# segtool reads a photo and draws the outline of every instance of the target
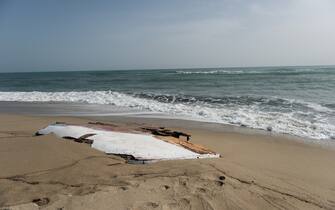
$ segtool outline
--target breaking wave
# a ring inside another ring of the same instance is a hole
[[[234,71],[230,70],[231,71],[227,70],[212,70],[208,71],[209,70],[205,71],[176,71],[177,74],[240,74],[245,72],[238,70]]]
[[[292,100],[273,97],[273,98],[254,96],[227,96],[220,98],[180,95],[156,94],[143,93],[133,94],[128,94],[112,91],[87,91],[65,92],[34,92],[0,92],[0,101],[40,102],[69,102],[99,104],[108,104],[123,107],[138,109],[142,111],[147,111],[167,114],[174,117],[185,118],[202,121],[221,123],[273,131],[279,133],[285,133],[297,136],[318,139],[330,139],[335,137],[335,133],[334,110],[330,104],[326,106],[319,104],[296,100]]]
[[[297,74],[301,73],[312,74],[329,73],[330,70],[333,70],[333,68],[323,67],[317,68],[319,69],[311,68],[305,68],[299,67],[295,68],[287,67],[288,68],[282,67],[274,68],[272,67],[269,69],[265,67],[261,68],[254,69],[250,68],[244,68],[246,69],[240,68],[236,69],[232,68],[218,69],[213,69],[185,70],[179,70],[174,72],[177,74],[187,74],[185,75],[194,74],[272,74],[270,75],[277,74]]]

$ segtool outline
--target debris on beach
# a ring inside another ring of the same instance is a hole
[[[72,140],[79,143],[85,143],[96,149],[104,152],[107,154],[111,154],[118,155],[126,159],[130,162],[139,162],[144,163],[162,160],[186,159],[209,158],[219,158],[220,155],[200,145],[189,142],[191,135],[177,131],[173,131],[163,128],[143,127],[140,129],[132,129],[125,127],[120,127],[112,124],[100,123],[90,123],[82,125],[78,125],[62,123],[54,123],[36,132],[36,135],[44,135],[53,133],[60,138]],[[185,140],[180,138],[181,135],[187,138]]]
[[[33,199],[32,202],[36,204],[38,206],[42,206],[47,205],[50,201],[50,199],[46,197],[41,198]]]
[[[176,138],[180,138],[180,136],[185,136],[187,141],[189,141],[191,136],[191,135],[182,132],[176,131],[172,131],[163,127],[156,128],[152,127],[142,127],[142,129],[146,131],[150,131],[153,135],[166,136],[171,136]]]

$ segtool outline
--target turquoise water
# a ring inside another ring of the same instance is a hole
[[[0,101],[55,102],[72,102],[86,104],[107,104],[112,109],[117,106],[150,113],[161,113],[174,117],[236,125],[268,130],[279,133],[288,133],[293,135],[318,139],[330,139],[335,138],[335,67],[330,66],[326,67],[278,67],[242,68],[190,69],[152,70],[120,71],[92,71],[70,72],[28,73],[12,73],[0,74]]]

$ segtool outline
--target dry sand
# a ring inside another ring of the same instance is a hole
[[[192,142],[202,144],[222,154],[222,158],[216,159],[165,161],[143,165],[126,164],[123,159],[94,150],[87,145],[60,139],[52,135],[34,137],[34,132],[50,123],[57,121],[72,123],[85,123],[87,119],[64,117],[35,117],[0,114],[0,209],[115,209],[335,209],[335,151],[317,146],[306,144],[283,137],[216,129],[212,129],[206,124],[196,126],[181,121],[177,123],[166,120],[155,120],[154,125],[171,126],[192,134]],[[135,126],[139,123],[151,124],[154,122],[144,119],[117,121],[112,122]]]

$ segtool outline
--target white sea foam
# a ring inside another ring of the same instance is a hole
[[[278,73],[307,73],[314,72],[318,71],[319,73],[328,69],[319,69],[315,70],[314,68],[298,68],[294,69],[294,68],[287,69],[283,68],[273,69],[262,69],[254,70],[249,68],[236,70],[237,69],[217,69],[207,70],[209,69],[203,70],[191,70],[193,71],[185,70],[179,70],[175,72],[178,74],[259,74]]]
[[[176,71],[176,73],[181,74],[221,74],[219,73],[224,74],[239,74],[244,73],[244,71],[238,70],[208,70],[210,71],[206,70],[208,71]]]
[[[313,120],[306,120],[298,115],[307,114],[303,111],[291,111],[287,112],[273,111],[265,111],[257,104],[251,105],[219,106],[203,103],[166,103],[146,98],[135,97],[131,95],[110,91],[88,91],[84,92],[0,92],[0,101],[42,102],[74,102],[96,104],[109,104],[122,107],[135,108],[139,110],[167,114],[175,117],[186,118],[202,121],[222,123],[236,125],[242,125],[253,128],[264,129],[271,127],[273,132],[282,133],[286,133],[298,136],[319,139],[329,139],[335,136],[335,125],[325,116],[334,114],[334,111],[320,105],[312,103],[300,101],[292,101],[295,103],[299,103],[311,108]],[[289,100],[285,102],[291,103]]]

